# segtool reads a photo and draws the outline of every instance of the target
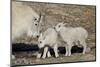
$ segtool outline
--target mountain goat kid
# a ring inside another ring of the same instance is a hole
[[[86,42],[84,41],[87,39],[88,35],[88,33],[84,28],[80,27],[65,27],[65,23],[58,23],[55,27],[56,30],[62,38],[66,43],[65,48],[66,48],[66,52],[65,56],[70,56],[71,54],[71,49],[74,44],[74,43],[78,43],[79,42],[81,46],[82,44],[83,48],[83,54],[85,54],[87,46]]]
[[[53,48],[55,53],[55,57],[56,57],[60,56],[58,54],[57,48],[58,50],[57,39],[58,35],[54,28],[49,28],[42,34],[41,32],[39,39],[38,40],[39,44],[38,45],[40,49],[43,48],[44,48],[44,50],[42,58],[45,58],[47,53],[48,53],[49,57],[50,56],[50,52],[48,50],[48,46],[52,47]],[[41,54],[39,54],[38,53],[37,58],[40,58],[41,56]]]

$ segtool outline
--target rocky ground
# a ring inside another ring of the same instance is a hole
[[[96,14],[95,10],[96,8],[95,6],[83,5],[73,5],[67,4],[69,5],[65,4],[55,4],[45,3],[29,2],[25,2],[23,3],[31,7],[36,11],[39,13],[41,12],[41,13],[45,15],[44,23],[42,25],[42,30],[46,30],[46,29],[55,25],[60,22],[62,22],[69,23],[65,26],[79,27],[79,26],[83,27],[88,31],[89,35],[88,39],[87,40],[87,44],[88,46],[91,50],[84,55],[83,55],[80,53],[75,53],[70,56],[71,57],[66,57],[62,54],[59,55],[61,56],[57,58],[53,57],[48,58],[44,59],[36,59],[36,51],[35,53],[31,51],[32,52],[27,51],[29,52],[16,52],[15,55],[16,57],[13,61],[12,59],[12,64],[14,65],[35,64],[42,64],[57,63],[73,62],[86,61],[95,61],[96,59],[96,52],[95,54],[96,48],[96,35],[95,37],[96,33]]]

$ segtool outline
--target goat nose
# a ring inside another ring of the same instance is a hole
[[[38,34],[37,37],[38,38],[39,38]]]
[[[35,25],[37,25],[36,23]]]

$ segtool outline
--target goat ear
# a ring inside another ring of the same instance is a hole
[[[67,25],[69,23],[64,23],[64,25]]]
[[[39,23],[42,23],[45,19],[45,13],[41,13],[40,11]]]
[[[55,26],[52,27],[55,28]]]
[[[41,32],[40,36],[43,36]]]
[[[63,22],[62,22],[63,24],[65,23]]]
[[[41,13],[40,13],[38,21],[39,21],[40,24],[41,18]]]

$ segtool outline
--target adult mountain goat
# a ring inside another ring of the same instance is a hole
[[[24,35],[22,34],[27,34],[27,36],[31,36],[35,37],[33,38],[38,37],[39,33],[39,21],[40,23],[43,16],[39,15],[33,10],[32,9],[32,8],[27,5],[26,5],[21,2],[17,2],[13,1],[12,4],[12,42],[14,43],[16,38],[18,38],[22,36]]]
[[[45,58],[47,53],[48,53],[49,56],[50,54],[49,50],[48,52],[48,47],[52,47],[53,48],[55,53],[55,57],[56,57],[60,56],[58,54],[57,48],[58,50],[57,40],[58,36],[57,33],[54,28],[48,28],[45,32],[41,33],[41,34],[38,40],[39,44],[38,45],[40,49],[43,48],[44,48],[43,54],[42,58]],[[41,54],[39,54],[38,53],[37,58],[40,58],[41,56]]]
[[[65,56],[70,56],[71,54],[71,49],[74,44],[75,43],[79,42],[80,44],[81,45],[82,45],[84,49],[83,50],[83,54],[85,54],[87,45],[85,41],[87,39],[88,35],[88,33],[84,28],[80,27],[65,27],[65,24],[63,23],[58,23],[55,27],[56,31],[59,33],[62,38],[66,43],[65,48],[66,46],[66,52]]]

